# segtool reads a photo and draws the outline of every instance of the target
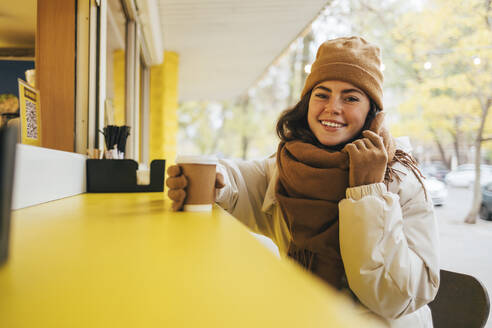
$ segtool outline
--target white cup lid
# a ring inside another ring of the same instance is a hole
[[[213,156],[195,155],[178,155],[176,158],[176,163],[179,164],[186,164],[184,163],[191,164],[203,164],[216,165],[218,161],[217,157]]]

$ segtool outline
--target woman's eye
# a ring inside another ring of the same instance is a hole
[[[350,96],[352,97],[348,97],[345,99],[349,102],[357,102],[360,100],[356,97]]]
[[[318,93],[317,95],[316,93],[316,97],[323,99],[326,99],[328,96],[327,95],[322,93]]]

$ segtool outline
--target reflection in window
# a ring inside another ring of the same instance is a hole
[[[139,95],[140,126],[140,154],[139,161],[148,164],[149,162],[149,146],[150,142],[149,139],[150,135],[149,130],[149,89],[150,78],[149,73],[149,69],[146,65],[141,52],[140,55],[140,60],[139,71],[140,81],[139,86],[140,90]]]
[[[111,124],[120,125],[125,125],[125,60],[126,38],[126,15],[121,5],[120,1],[108,1],[107,38],[107,73],[106,88],[105,125]]]

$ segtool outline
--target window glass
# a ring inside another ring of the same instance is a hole
[[[149,70],[144,61],[141,54],[139,69],[140,82],[139,85],[140,89],[139,96],[140,126],[140,162],[147,163],[149,162],[149,110]]]
[[[106,96],[106,119],[105,124],[125,125],[125,62],[126,40],[126,16],[120,1],[113,0],[108,2],[107,21],[107,43]]]

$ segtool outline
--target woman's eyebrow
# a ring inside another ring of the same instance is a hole
[[[325,90],[323,91],[332,92],[332,90],[326,87],[319,85],[321,86],[317,86],[313,89],[315,90],[319,88]]]
[[[362,94],[364,93],[360,90],[358,89],[352,88],[350,89],[346,89],[341,92],[343,93],[347,93],[356,92]]]
[[[364,93],[360,90],[355,88],[351,88],[349,89],[345,89],[340,93],[344,94],[348,93],[355,92],[362,94]],[[315,90],[319,88],[323,90],[328,92],[332,92],[333,91],[329,88],[324,86],[319,85],[321,86],[317,86],[313,89]]]

